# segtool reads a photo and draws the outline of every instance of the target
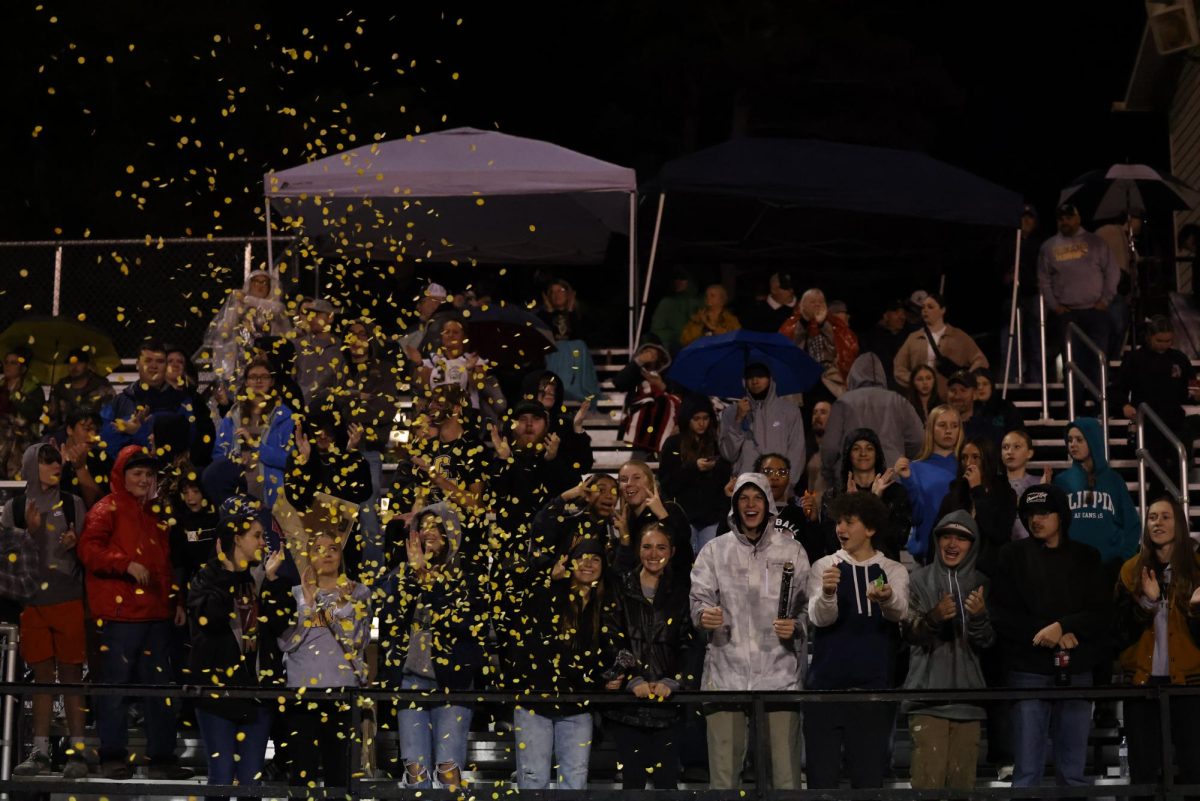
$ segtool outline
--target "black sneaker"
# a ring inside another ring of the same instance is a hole
[[[13,768],[12,773],[14,776],[25,777],[35,776],[49,773],[51,769],[51,760],[49,756],[37,750],[33,750],[30,754],[27,759]]]
[[[194,773],[191,769],[181,766],[176,763],[153,763],[148,766],[147,772],[150,779],[155,780],[181,781],[193,778]]]
[[[119,761],[108,761],[103,763],[101,767],[101,774],[103,778],[111,780],[122,781],[131,779],[133,775],[133,770],[130,764],[124,760]]]

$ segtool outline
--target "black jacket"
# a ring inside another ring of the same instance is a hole
[[[1183,405],[1188,403],[1188,385],[1197,372],[1184,354],[1173,348],[1158,354],[1144,345],[1125,357],[1121,365],[1116,388],[1112,395],[1112,413],[1118,417],[1123,417],[1123,406],[1128,403],[1136,407],[1144,401],[1170,427],[1178,431],[1182,428],[1185,417]]]
[[[1046,675],[1054,673],[1054,649],[1033,645],[1034,636],[1047,625],[1060,621],[1064,633],[1074,633],[1080,645],[1071,652],[1070,672],[1076,673],[1090,672],[1096,664],[1110,657],[1107,631],[1111,622],[1112,587],[1107,586],[1097,550],[1064,537],[1058,548],[1051,549],[1035,538],[1011,542],[1000,551],[989,608],[1009,670]]]
[[[568,412],[564,404],[564,388],[562,380],[552,370],[542,370],[527,374],[522,381],[522,396],[524,400],[538,401],[538,388],[543,379],[552,377],[555,394],[554,407],[548,411],[548,433],[557,435],[561,440],[557,458],[564,458],[577,477],[576,484],[586,474],[591,472],[594,462],[591,438],[586,432],[576,433],[574,429],[574,415]]]
[[[659,475],[665,497],[672,499],[682,508],[692,526],[703,528],[720,522],[729,511],[729,502],[723,491],[732,473],[732,465],[721,456],[717,448],[710,457],[716,459],[716,464],[711,470],[702,471],[696,466],[695,461],[682,462],[680,452],[680,435],[676,434],[668,438],[664,444],[660,459]],[[680,426],[687,426],[690,415],[683,414],[680,418]],[[714,415],[713,426],[717,422]]]
[[[270,615],[266,613],[262,595],[271,592],[291,592],[285,581],[267,583],[260,589],[251,570],[230,571],[214,558],[192,577],[187,604],[192,646],[186,671],[188,683],[204,688],[223,687],[255,687],[283,682],[282,659],[275,632],[280,625],[269,625]],[[202,694],[196,703],[207,710],[231,719],[243,719],[254,714],[258,702],[251,699],[213,699],[210,694]]]
[[[1013,525],[1016,518],[1017,497],[1006,479],[993,479],[991,483],[972,488],[964,477],[953,481],[938,511],[937,520],[941,519],[951,512],[961,510],[970,513],[980,529],[981,541],[976,565],[978,570],[991,578],[997,570],[997,560],[1000,549],[1011,541]]]
[[[686,575],[681,577],[668,570],[661,579],[652,601],[647,599],[641,589],[640,570],[634,570],[624,576],[620,583],[619,592],[622,624],[627,646],[638,662],[628,677],[648,682],[669,681],[675,685],[672,689],[691,689],[698,685],[697,676],[688,675],[689,655],[695,643],[694,630],[690,622],[689,601],[690,583]],[[603,716],[629,725],[659,728],[671,725],[682,716],[677,706],[643,700],[628,706],[605,707]]]
[[[482,599],[479,575],[453,564],[437,572],[428,584],[419,581],[406,564],[391,574],[382,589],[379,623],[379,645],[385,656],[379,673],[382,686],[399,687],[409,648],[414,619],[419,606],[428,610],[434,673],[440,690],[468,690],[483,662],[483,640],[487,622],[486,607]]]

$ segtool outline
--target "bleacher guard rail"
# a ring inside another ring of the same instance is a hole
[[[920,691],[678,692],[662,703],[733,706],[746,709],[759,743],[769,740],[766,711],[780,707],[795,708],[809,704],[870,701],[895,703],[911,700],[977,702],[997,700],[1085,698],[1091,700],[1153,699],[1159,706],[1163,780],[1148,785],[1111,784],[1074,787],[979,788],[960,794],[974,799],[1127,797],[1144,796],[1166,799],[1200,795],[1200,785],[1177,785],[1173,779],[1171,703],[1173,697],[1200,695],[1200,686],[1159,685],[1142,687],[1123,686],[1105,687]],[[470,704],[579,703],[594,707],[632,703],[627,694],[618,692],[560,695],[517,695],[501,691],[424,693],[373,688],[313,691],[280,687],[264,688],[213,688],[188,685],[34,684],[8,680],[0,685],[0,690],[7,698],[41,693],[186,698],[254,698],[281,701],[317,696],[322,700],[342,700],[351,706],[353,731],[361,731],[363,701],[378,701]],[[193,782],[27,779],[12,779],[6,774],[0,782],[0,791],[11,797],[24,793],[113,796],[116,789],[121,797],[240,796],[249,798],[460,799],[501,799],[519,791],[493,782],[478,782],[462,792],[405,788],[395,779],[352,778],[350,788],[314,788],[271,785],[252,787],[209,785]],[[922,801],[956,796],[950,791],[889,788],[863,790],[776,790],[770,786],[770,749],[759,749],[755,756],[755,783],[741,790],[625,790],[619,789],[520,791],[519,798],[571,801],[653,801],[740,799],[747,801]],[[360,743],[353,738],[350,765],[359,764]]]

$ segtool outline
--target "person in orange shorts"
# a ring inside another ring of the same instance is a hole
[[[0,524],[28,532],[38,552],[37,590],[20,615],[20,656],[31,666],[37,684],[52,684],[57,679],[65,683],[81,683],[86,648],[85,641],[82,573],[75,552],[78,529],[86,513],[81,498],[59,489],[63,463],[61,454],[54,444],[36,444],[25,450],[21,473],[27,479],[26,491],[5,503]],[[51,771],[49,739],[53,694],[33,695],[33,751],[12,771],[15,776],[34,776]],[[64,698],[70,740],[63,777],[69,779],[85,778],[89,772],[83,750],[84,724],[83,696],[67,694]]]

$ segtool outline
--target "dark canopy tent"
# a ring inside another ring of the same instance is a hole
[[[1024,205],[1021,195],[919,152],[813,140],[747,138],[735,140],[668,162],[644,192],[660,195],[645,286],[648,290],[660,247],[674,260],[764,262],[791,260],[809,265],[851,267],[874,261],[900,266],[925,260],[965,234],[977,236],[980,229],[1016,228]],[[668,194],[677,213],[664,230],[663,216]]]

